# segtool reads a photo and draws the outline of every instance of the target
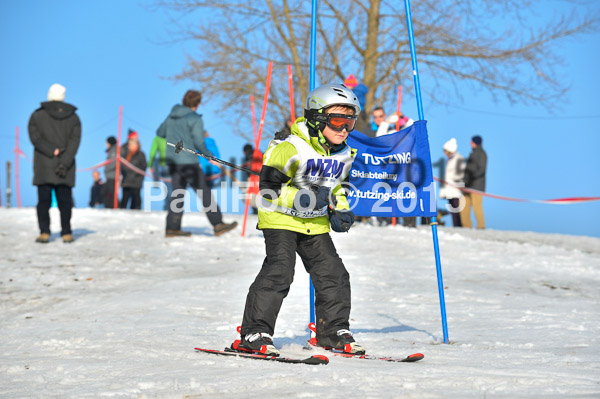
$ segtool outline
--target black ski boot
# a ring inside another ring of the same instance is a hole
[[[366,353],[365,349],[355,342],[351,332],[346,329],[342,329],[337,331],[336,335],[321,337],[317,338],[317,345],[322,347],[326,349],[334,349],[334,350],[353,355],[363,355]]]
[[[240,341],[235,341],[231,348],[246,352],[263,354],[269,356],[279,356],[280,352],[276,349],[273,343],[272,336],[266,333],[256,333],[252,334],[248,334],[242,337]]]

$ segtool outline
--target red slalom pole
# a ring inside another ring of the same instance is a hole
[[[272,62],[269,62],[267,76],[266,84],[265,93],[263,101],[263,106],[258,131],[258,135],[255,142],[255,149],[258,149],[260,142],[265,119],[268,101],[268,98],[270,90],[271,79],[272,67]]]
[[[400,121],[401,107],[402,91],[402,87],[400,84],[398,87],[398,93],[397,110],[398,120],[396,123],[396,131],[399,131],[400,129]]]
[[[252,121],[253,133],[253,137],[256,142],[257,136],[256,120],[255,109],[255,105],[254,96],[252,95],[250,96],[251,106]]]
[[[398,119],[396,123],[396,131],[400,131],[400,121],[401,107],[402,91],[402,87],[400,84],[398,87],[397,113]],[[392,217],[392,226],[396,226],[396,217]]]
[[[273,62],[269,62],[266,83],[265,91],[261,116],[257,136],[255,137],[255,141],[254,152],[258,151],[262,134],[266,113],[271,82],[272,66]],[[251,196],[250,193],[251,189],[255,186],[258,186],[258,176],[250,175],[249,178],[249,184],[246,201],[245,208],[244,217],[241,236],[244,237],[247,222],[247,218],[249,209]],[[254,155],[253,157],[251,167],[254,166]]]
[[[287,65],[288,73],[288,81],[289,91],[290,105],[291,119],[293,123],[296,119],[295,114],[294,100],[293,87],[293,79],[291,63]]]
[[[20,133],[19,128],[17,125],[15,136],[15,185],[16,195],[17,207],[21,209],[20,181],[19,159],[21,152],[19,145],[19,137]]]
[[[118,197],[119,189],[120,167],[120,153],[121,143],[122,121],[123,108],[122,104],[119,108],[118,129],[117,147],[116,152],[116,156],[115,163],[116,161],[115,179],[114,196],[113,205],[114,209],[118,209]]]
[[[251,175],[249,175],[248,180],[249,185],[246,193],[247,197],[245,204],[244,218],[242,228],[241,236],[243,237],[245,236],[245,232],[247,221],[247,217],[249,209],[251,194],[251,189],[250,185],[251,185],[253,181]],[[254,95],[250,95],[251,107],[252,121],[253,133],[253,137],[256,143],[258,136],[256,125],[255,104]],[[251,161],[250,168],[252,168],[252,159]]]

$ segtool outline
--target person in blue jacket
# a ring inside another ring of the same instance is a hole
[[[211,188],[218,183],[220,179],[221,169],[217,166],[213,164],[205,158],[201,156],[199,156],[200,165],[206,177],[207,185]],[[206,148],[217,158],[220,158],[220,154],[218,148],[214,139],[210,137],[207,131],[205,131],[205,138],[204,140]]]

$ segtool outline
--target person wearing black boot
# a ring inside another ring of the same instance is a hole
[[[262,268],[248,292],[240,333],[242,340],[233,342],[233,349],[275,356],[280,354],[272,342],[276,320],[283,301],[288,293],[293,279],[296,255],[299,254],[307,271],[311,275],[315,291],[317,345],[338,349],[351,354],[365,354],[364,349],[355,342],[349,327],[351,304],[349,275],[329,235],[330,229],[339,232],[347,232],[355,220],[341,183],[348,175],[356,152],[345,143],[349,133],[353,130],[361,108],[355,94],[344,85],[327,84],[312,91],[308,97],[303,118],[298,118],[291,128],[291,133],[285,140],[275,141],[265,153],[259,182],[261,198],[258,227],[264,233],[266,253]]]
[[[48,243],[50,239],[50,218],[49,211],[52,201],[52,191],[56,195],[61,221],[61,235],[64,243],[69,243],[73,242],[71,227],[71,217],[73,205],[72,188],[75,184],[75,157],[81,140],[81,121],[75,112],[77,108],[70,104],[64,102],[65,98],[66,88],[59,84],[53,84],[48,91],[47,102],[43,102],[40,107],[31,115],[28,126],[29,136],[34,148],[34,171],[33,184],[38,187],[38,197],[37,212],[40,234],[35,241],[39,243]]]
[[[237,222],[223,223],[221,210],[213,202],[211,188],[207,185],[205,175],[200,166],[197,156],[186,152],[176,153],[172,146],[167,146],[166,153],[166,161],[172,181],[172,193],[168,211],[166,226],[166,237],[187,237],[192,233],[181,230],[181,225],[183,213],[183,200],[188,184],[202,197],[202,203],[210,223],[213,227],[214,235],[218,236],[232,230],[237,226]],[[167,139],[167,143],[177,143],[181,140],[184,145],[192,146],[196,150],[207,155],[213,155],[206,147],[204,142],[205,134],[201,115],[196,113],[202,99],[201,92],[189,89],[184,96],[181,104],[174,105],[169,115],[159,128],[156,135]]]
[[[122,197],[120,205],[120,209],[126,209],[131,201],[130,209],[141,210],[141,197],[140,193],[143,185],[144,175],[135,170],[129,168],[128,164],[124,164],[121,170],[123,178],[121,183],[122,191]],[[142,149],[137,135],[128,140],[126,150],[122,153],[126,161],[136,168],[145,172],[147,166],[146,157]]]

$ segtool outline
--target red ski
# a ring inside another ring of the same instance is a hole
[[[362,354],[364,355],[356,355],[348,353],[332,348],[317,347],[316,331],[316,327],[314,323],[309,323],[308,327],[311,332],[311,337],[306,348],[306,349],[319,348],[326,350],[332,353],[336,356],[344,357],[349,358],[356,358],[374,360],[378,360],[392,362],[416,362],[422,360],[424,357],[424,355],[420,353],[415,353],[403,358],[388,357],[384,357],[372,355]]]
[[[230,348],[226,348],[223,350],[219,350],[199,348],[194,348],[196,351],[206,353],[225,356],[233,356],[241,358],[245,358],[259,360],[265,360],[284,363],[296,364],[319,365],[325,365],[329,363],[329,359],[325,356],[321,355],[315,355],[305,359],[271,356],[255,353],[241,352]]]
[[[330,352],[336,356],[351,358],[356,358],[365,359],[386,361],[391,362],[416,362],[424,358],[424,354],[418,353],[412,354],[404,358],[386,357],[371,355],[363,354],[365,355],[355,355],[347,353],[333,349],[325,349]]]

